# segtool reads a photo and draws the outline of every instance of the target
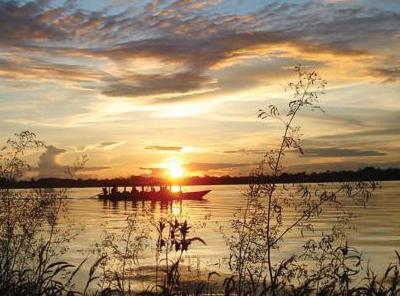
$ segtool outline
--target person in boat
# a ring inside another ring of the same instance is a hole
[[[111,194],[119,193],[118,192],[118,188],[115,186],[113,186],[111,190]]]
[[[102,187],[103,195],[108,195],[108,191],[106,187],[103,187],[103,189]]]
[[[163,193],[169,192],[168,191],[167,186],[163,185],[165,186],[160,186],[160,191],[158,192]]]
[[[136,186],[132,186],[131,192],[132,196],[137,197],[139,195],[139,191],[137,190]]]
[[[146,196],[145,187],[143,185],[139,188],[141,188],[141,192],[140,190],[138,193],[141,198],[144,198]]]

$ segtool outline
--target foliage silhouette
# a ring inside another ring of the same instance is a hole
[[[336,171],[314,172],[309,173],[303,172],[294,173],[282,172],[277,178],[267,174],[259,177],[264,179],[264,182],[271,182],[275,181],[277,184],[286,183],[326,183],[352,181],[366,181],[370,180],[385,181],[400,180],[400,168],[390,168],[384,169],[372,167],[365,167],[354,171],[349,170],[343,171]],[[0,184],[2,187],[15,188],[66,188],[97,187],[126,186],[141,185],[162,184],[165,180],[148,176],[132,176],[127,178],[97,179],[71,179],[49,178],[34,180],[20,180],[17,182],[8,182],[0,177]],[[209,185],[248,184],[253,182],[254,176],[194,176],[181,179],[181,185]]]
[[[1,150],[0,159],[0,176],[5,180],[0,189],[0,295],[61,295],[68,292],[72,292],[74,288],[73,279],[83,264],[75,266],[59,259],[66,251],[69,243],[75,235],[66,228],[62,229],[58,227],[57,220],[64,210],[65,189],[54,190],[56,189],[12,190],[6,186],[21,177],[31,168],[24,156],[28,153],[42,148],[46,145],[37,139],[35,134],[28,131],[15,134],[15,138],[8,140]],[[77,171],[83,163],[80,159],[76,165],[68,170],[68,176],[73,177],[73,173]]]
[[[255,295],[268,293],[275,295],[288,292],[295,287],[304,286],[316,290],[317,294],[321,292],[320,281],[310,281],[307,275],[309,267],[301,262],[306,256],[312,241],[305,241],[305,254],[294,254],[278,263],[273,261],[272,254],[279,251],[285,238],[293,231],[298,231],[303,235],[307,232],[313,232],[317,231],[312,220],[321,216],[325,209],[333,208],[338,212],[337,223],[333,227],[329,236],[332,253],[337,254],[337,250],[344,250],[341,245],[344,241],[349,215],[345,212],[341,200],[346,197],[365,204],[371,196],[371,192],[377,187],[375,181],[345,182],[332,187],[324,184],[312,184],[300,183],[289,186],[285,185],[279,186],[277,177],[284,173],[284,159],[287,153],[296,149],[300,155],[304,153],[301,143],[300,126],[295,124],[295,117],[305,109],[322,110],[317,104],[320,96],[324,94],[326,81],[320,78],[316,72],[304,70],[300,65],[294,68],[298,80],[288,83],[288,88],[291,92],[291,98],[285,111],[280,111],[276,105],[270,105],[264,110],[259,110],[258,117],[263,120],[271,118],[276,119],[283,124],[283,136],[277,148],[266,153],[258,168],[254,171],[252,180],[245,195],[246,205],[243,209],[239,209],[231,223],[233,233],[225,235],[230,252],[230,267],[233,274],[225,284],[227,294],[234,292],[240,295]],[[338,261],[331,265],[341,269],[345,268],[344,261]],[[332,288],[343,292],[340,281],[336,281]],[[266,175],[272,176],[272,180],[266,183]],[[336,269],[330,270],[333,277]],[[290,213],[294,213],[295,217],[290,217]],[[317,259],[309,255],[308,259]],[[327,241],[325,235],[322,241]],[[317,273],[323,274],[321,269]]]

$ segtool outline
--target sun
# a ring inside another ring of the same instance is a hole
[[[181,178],[183,177],[185,173],[184,169],[181,164],[177,159],[172,159],[165,163],[165,168],[167,169],[167,173],[168,177],[175,179]]]

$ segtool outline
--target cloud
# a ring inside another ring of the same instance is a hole
[[[266,152],[265,150],[259,149],[237,149],[235,150],[228,150],[224,151],[224,153],[231,154],[265,154]]]
[[[205,172],[210,171],[227,169],[238,168],[253,166],[255,164],[253,163],[190,163],[184,165],[185,169],[192,172],[196,172],[198,171]]]
[[[166,168],[147,167],[140,167],[141,170],[149,171],[151,176],[158,177],[163,177],[167,175],[168,171]]]
[[[382,79],[382,82],[387,83],[391,83],[400,82],[400,67],[398,66],[387,66],[385,67],[374,67],[369,69],[369,73],[373,74],[372,75]]]
[[[38,163],[37,169],[38,174],[38,178],[65,178],[70,176],[67,173],[69,166],[60,163],[60,156],[68,151],[66,150],[57,148],[53,145],[49,145],[44,153],[43,152],[39,158]],[[110,168],[105,166],[96,166],[94,167],[84,167],[80,170],[83,172],[104,170]]]
[[[51,63],[43,61],[37,58],[33,59],[26,58],[22,59],[16,59],[11,58],[0,60],[0,76],[10,79],[15,78],[29,80],[58,80],[74,82],[91,82],[106,79],[107,75],[101,71],[94,70],[86,66],[76,65],[69,65],[57,63]]]
[[[144,75],[134,74],[114,79],[103,89],[102,93],[108,96],[136,97],[153,95],[185,93],[202,88],[211,87],[212,83],[212,78],[193,72],[186,72],[184,73],[178,73],[163,75],[158,74],[148,75]]]
[[[329,171],[356,170],[369,166],[373,166],[374,167],[383,169],[392,168],[400,168],[400,161],[384,162],[370,162],[364,161],[366,162],[333,162],[306,164],[298,164],[289,166],[289,172],[305,172],[309,173],[316,172]]]
[[[56,44],[60,44],[67,48],[74,46],[78,47],[96,40],[100,40],[105,37],[101,28],[106,27],[106,23],[112,20],[114,17],[105,17],[105,10],[91,11],[79,7],[79,1],[65,1],[61,4],[57,4],[50,0],[26,1],[20,1],[2,1],[0,4],[0,20],[2,24],[2,30],[0,33],[0,43],[16,46],[42,46],[51,47]],[[65,41],[71,41],[66,45]]]
[[[25,4],[20,5],[15,1],[2,1],[0,4],[0,22],[2,25],[2,29],[0,33],[0,44],[3,43],[20,44],[46,40],[54,38],[60,38],[65,36],[64,32],[53,25],[48,21],[55,18],[54,17],[48,18],[45,17],[48,16],[59,14],[60,11],[54,10],[46,10],[46,5],[40,5],[44,1],[32,2],[28,2]]]
[[[378,156],[382,156],[387,155],[386,153],[373,150],[345,149],[347,148],[337,148],[331,147],[333,148],[313,148],[305,149],[304,152],[303,157],[363,157]]]
[[[316,137],[315,139],[322,140],[330,140],[351,139],[363,137],[367,137],[388,136],[397,136],[400,132],[400,128],[395,127],[395,128],[388,127],[388,128],[369,129],[369,130],[358,131],[345,133],[341,133],[328,135],[324,135]]]
[[[97,145],[98,148],[108,149],[112,149],[113,148],[121,145],[125,143],[123,142],[103,142]]]
[[[254,163],[188,163],[181,166],[188,172],[193,173],[206,173],[210,172],[219,174],[228,172],[234,169],[249,167],[254,166]],[[152,176],[157,176],[161,177],[166,175],[169,170],[165,168],[153,167],[141,167],[142,170],[150,171]]]
[[[178,152],[182,151],[183,147],[179,146],[146,146],[145,149],[148,150],[165,151],[174,151]]]
[[[124,144],[126,142],[113,142],[109,141],[111,142],[104,142],[96,144],[89,145],[78,147],[75,148],[75,150],[79,152],[83,152],[94,149],[102,149],[109,150]]]
[[[93,172],[101,170],[106,170],[112,168],[109,166],[92,166],[88,167],[84,167],[80,169],[80,171],[85,172]]]
[[[59,177],[66,177],[66,171],[67,167],[59,163],[59,157],[66,152],[66,150],[57,148],[51,145],[47,146],[47,150],[39,157],[38,166],[38,178]]]
[[[18,79],[61,79],[66,81],[90,83],[89,88],[111,97],[148,97],[150,103],[167,101],[172,102],[189,99],[182,95],[206,90],[223,88],[227,91],[236,87],[217,75],[221,69],[255,57],[288,57],[313,62],[327,63],[335,59],[366,59],[376,55],[384,56],[383,51],[372,52],[374,47],[367,43],[374,38],[389,40],[398,33],[400,22],[400,13],[358,6],[351,3],[327,3],[315,1],[307,1],[303,3],[277,3],[267,4],[260,9],[243,13],[227,13],[224,9],[225,1],[173,1],[169,3],[162,1],[151,1],[147,6],[136,9],[127,9],[117,13],[111,13],[111,8],[93,12],[78,7],[79,3],[70,2],[57,6],[47,1],[27,2],[23,4],[12,1],[0,4],[0,20],[2,27],[0,34],[0,44],[8,55],[7,62],[0,63],[0,73]],[[398,80],[397,68],[383,68],[377,58],[366,66],[378,75],[387,76],[390,81]],[[154,59],[165,66],[151,72],[132,72],[139,59]],[[164,100],[154,101],[152,97],[165,94],[170,96]],[[104,71],[95,66],[95,61],[108,64]],[[216,9],[212,14],[209,8],[210,4]],[[52,59],[58,62],[44,62]],[[371,69],[371,63],[376,65]]]
[[[162,37],[133,41],[119,44],[113,48],[104,50],[98,50],[91,52],[93,55],[106,56],[112,59],[128,59],[136,57],[149,58],[156,58],[168,63],[181,63],[182,67],[196,72],[196,76],[188,75],[190,82],[194,77],[200,79],[204,79],[201,73],[219,66],[225,65],[239,61],[244,58],[275,52],[280,51],[281,53],[288,52],[289,56],[292,53],[318,55],[318,53],[348,57],[358,56],[368,53],[364,50],[359,50],[343,47],[337,45],[306,42],[295,35],[288,32],[276,31],[258,31],[256,32],[231,32],[198,40],[181,37],[180,38]],[[184,76],[177,76],[178,80]]]

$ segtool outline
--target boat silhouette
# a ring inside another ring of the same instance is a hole
[[[172,190],[166,186],[160,186],[160,190],[156,190],[152,185],[150,191],[146,191],[142,185],[142,191],[138,191],[134,186],[131,191],[127,191],[126,188],[121,193],[115,186],[109,190],[107,188],[103,188],[103,192],[97,196],[98,198],[103,200],[120,201],[161,201],[184,200],[202,200],[204,196],[212,190],[207,190],[183,192],[180,187],[178,191]]]

